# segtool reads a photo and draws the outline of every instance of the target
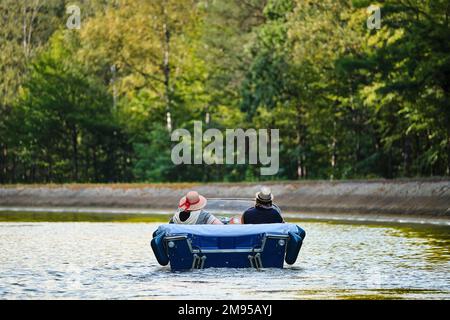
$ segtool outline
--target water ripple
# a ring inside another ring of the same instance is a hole
[[[374,299],[385,298],[391,299],[410,298],[450,299],[450,229],[442,227],[411,227],[360,225],[310,222],[302,224],[308,234],[297,263],[284,269],[264,269],[259,271],[248,269],[210,269],[187,272],[171,272],[169,268],[159,266],[150,249],[149,241],[158,224],[78,223],[0,223],[0,299],[247,299],[337,299],[360,298]]]

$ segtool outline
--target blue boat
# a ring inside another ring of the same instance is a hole
[[[279,224],[239,225],[188,225],[166,224],[160,226],[155,232],[151,241],[151,246],[159,264],[165,266],[170,264],[171,270],[176,271],[209,268],[283,268],[285,262],[289,264],[295,264],[305,236],[305,231],[296,225],[288,223]]]

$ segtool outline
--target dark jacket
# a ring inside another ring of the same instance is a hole
[[[283,219],[281,216],[281,211],[278,206],[274,205],[273,204],[272,208],[263,208],[258,206],[247,209],[244,213],[242,217],[242,223],[247,224],[256,224],[279,223],[284,223]]]

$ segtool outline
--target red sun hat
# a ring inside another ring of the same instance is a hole
[[[186,196],[182,197],[179,202],[178,208],[183,210],[186,211],[194,211],[199,210],[205,207],[207,202],[207,199],[195,191],[189,191]]]

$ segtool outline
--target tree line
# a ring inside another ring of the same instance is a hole
[[[135,181],[252,181],[263,179],[351,179],[444,176],[450,176],[450,109],[449,100],[450,59],[449,0],[387,0],[375,2],[363,0],[88,0],[83,1],[45,0],[24,1],[2,0],[0,6],[0,183],[130,182]],[[193,129],[194,121],[202,121],[205,128],[280,129],[280,172],[274,176],[262,178],[256,165],[174,165],[171,160],[170,132],[177,128]],[[67,29],[68,4],[79,6],[81,13],[81,29]],[[369,5],[377,5],[381,10],[380,29],[370,29],[367,25]]]

